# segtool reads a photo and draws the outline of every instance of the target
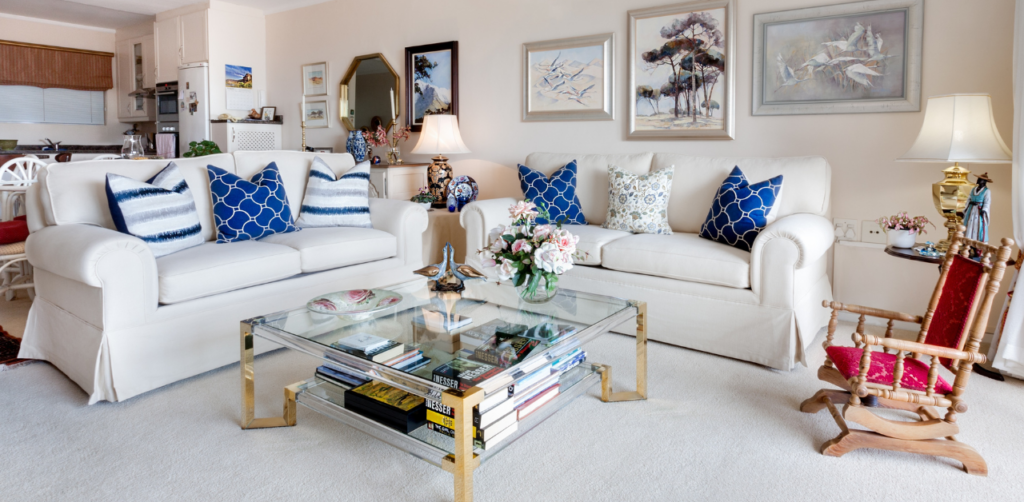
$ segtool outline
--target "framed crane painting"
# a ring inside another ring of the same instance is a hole
[[[923,0],[875,0],[862,2],[755,15],[753,107],[753,115],[899,112],[920,110],[921,65],[923,25]]]
[[[613,120],[613,68],[614,33],[596,35],[523,44],[523,121],[587,120]]]
[[[689,2],[629,11],[629,79],[628,100],[630,113],[626,137],[645,139],[653,137],[688,139],[734,139],[734,67],[735,13],[732,0],[690,1]]]

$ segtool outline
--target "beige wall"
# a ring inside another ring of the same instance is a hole
[[[115,90],[111,89],[105,93],[106,111],[106,125],[81,125],[0,123],[0,139],[17,139],[20,144],[41,144],[42,137],[69,144],[120,144],[123,131],[131,127],[117,121],[116,109],[117,101]],[[0,16],[0,39],[98,51],[115,52],[115,34],[113,30],[99,29],[62,24],[34,21],[29,19]],[[112,72],[116,69],[112,58]],[[116,72],[113,78],[116,84]]]
[[[389,7],[393,29],[382,29],[380,23],[359,22],[379,16],[378,4],[335,1],[267,16],[268,102],[282,111],[295,110],[301,96],[300,65],[320,61],[329,61],[332,111],[337,116],[337,85],[354,56],[382,52],[396,69],[403,71],[404,47],[458,39],[460,48],[460,121],[463,138],[473,153],[454,157],[455,173],[472,175],[479,183],[484,198],[518,194],[514,167],[531,151],[620,153],[654,151],[713,156],[825,156],[833,167],[832,216],[866,221],[902,210],[938,218],[931,201],[929,184],[940,179],[942,164],[902,164],[893,161],[912,144],[923,118],[923,112],[802,116],[751,116],[753,14],[794,9],[846,1],[810,0],[743,0],[737,2],[736,107],[736,139],[731,141],[625,141],[627,110],[627,10],[660,4],[650,0],[520,0],[513,2],[439,0],[429,2],[402,0]],[[984,92],[992,94],[997,125],[1009,145],[1012,128],[1011,64],[1014,1],[1010,0],[926,0],[922,96],[959,92]],[[559,122],[525,123],[521,121],[521,50],[525,42],[610,32],[615,32],[615,120],[610,122]],[[934,282],[892,281],[873,265],[891,259],[877,250],[867,258],[836,263],[863,277],[875,277],[836,294],[872,300],[872,305],[885,308],[912,294],[921,297],[919,310],[923,310]],[[993,179],[992,236],[1011,236],[1010,165],[975,165],[968,168],[988,172]],[[307,130],[307,144],[343,149],[346,131],[336,119],[330,129]],[[285,121],[285,148],[298,148],[300,139],[297,121]],[[427,161],[427,156],[404,155],[406,161]],[[406,153],[415,143],[415,136],[403,146]]]
[[[208,13],[209,41],[210,115],[215,120],[220,114],[227,113],[237,117],[247,115],[248,110],[230,110],[226,109],[225,64],[251,67],[253,72],[253,82],[254,108],[260,108],[257,96],[258,92],[267,88],[266,37],[265,19],[261,11],[214,0],[210,2],[210,9]],[[295,80],[300,79],[297,69]]]

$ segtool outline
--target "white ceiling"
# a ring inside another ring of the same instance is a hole
[[[0,0],[0,13],[4,13],[89,26],[115,29],[146,21],[152,21],[155,14],[180,7],[202,2],[204,0]],[[274,13],[326,2],[331,0],[224,0],[230,3],[259,9],[267,14]]]

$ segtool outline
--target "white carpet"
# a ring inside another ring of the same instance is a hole
[[[1014,380],[1001,383],[974,375],[967,393],[970,412],[960,416],[961,439],[979,450],[989,463],[989,478],[966,475],[951,460],[863,449],[838,459],[819,455],[818,446],[839,432],[826,410],[814,416],[798,412],[798,404],[823,386],[814,375],[823,355],[819,338],[810,356],[813,367],[784,372],[657,343],[650,344],[650,399],[645,402],[604,404],[598,400],[598,386],[482,466],[475,476],[476,501],[592,500],[611,501],[684,500],[928,500],[1022,500],[1024,492],[1024,383]],[[451,475],[346,426],[299,406],[297,427],[243,432],[239,427],[239,369],[233,365],[118,403],[86,406],[86,395],[49,364],[35,364],[0,374],[0,500],[114,501],[168,500],[439,501],[452,500]],[[317,362],[308,356],[282,350],[256,358],[259,416],[279,415],[283,385],[309,377]],[[609,334],[590,345],[590,360],[614,365],[616,383],[621,390],[633,381],[633,338]]]

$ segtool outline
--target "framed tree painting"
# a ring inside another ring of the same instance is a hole
[[[898,112],[920,110],[921,65],[923,26],[923,0],[876,0],[754,15],[754,73],[752,109],[754,115]]]
[[[595,35],[523,44],[523,121],[573,120],[614,120],[613,101],[614,85],[613,74],[614,33]]]
[[[405,59],[407,124],[415,133],[421,130],[424,116],[431,114],[445,114],[458,115],[458,41],[446,42],[406,48]]]
[[[629,11],[629,87],[628,92],[629,114],[627,138],[734,139],[734,104],[735,14],[732,0],[697,1]]]

